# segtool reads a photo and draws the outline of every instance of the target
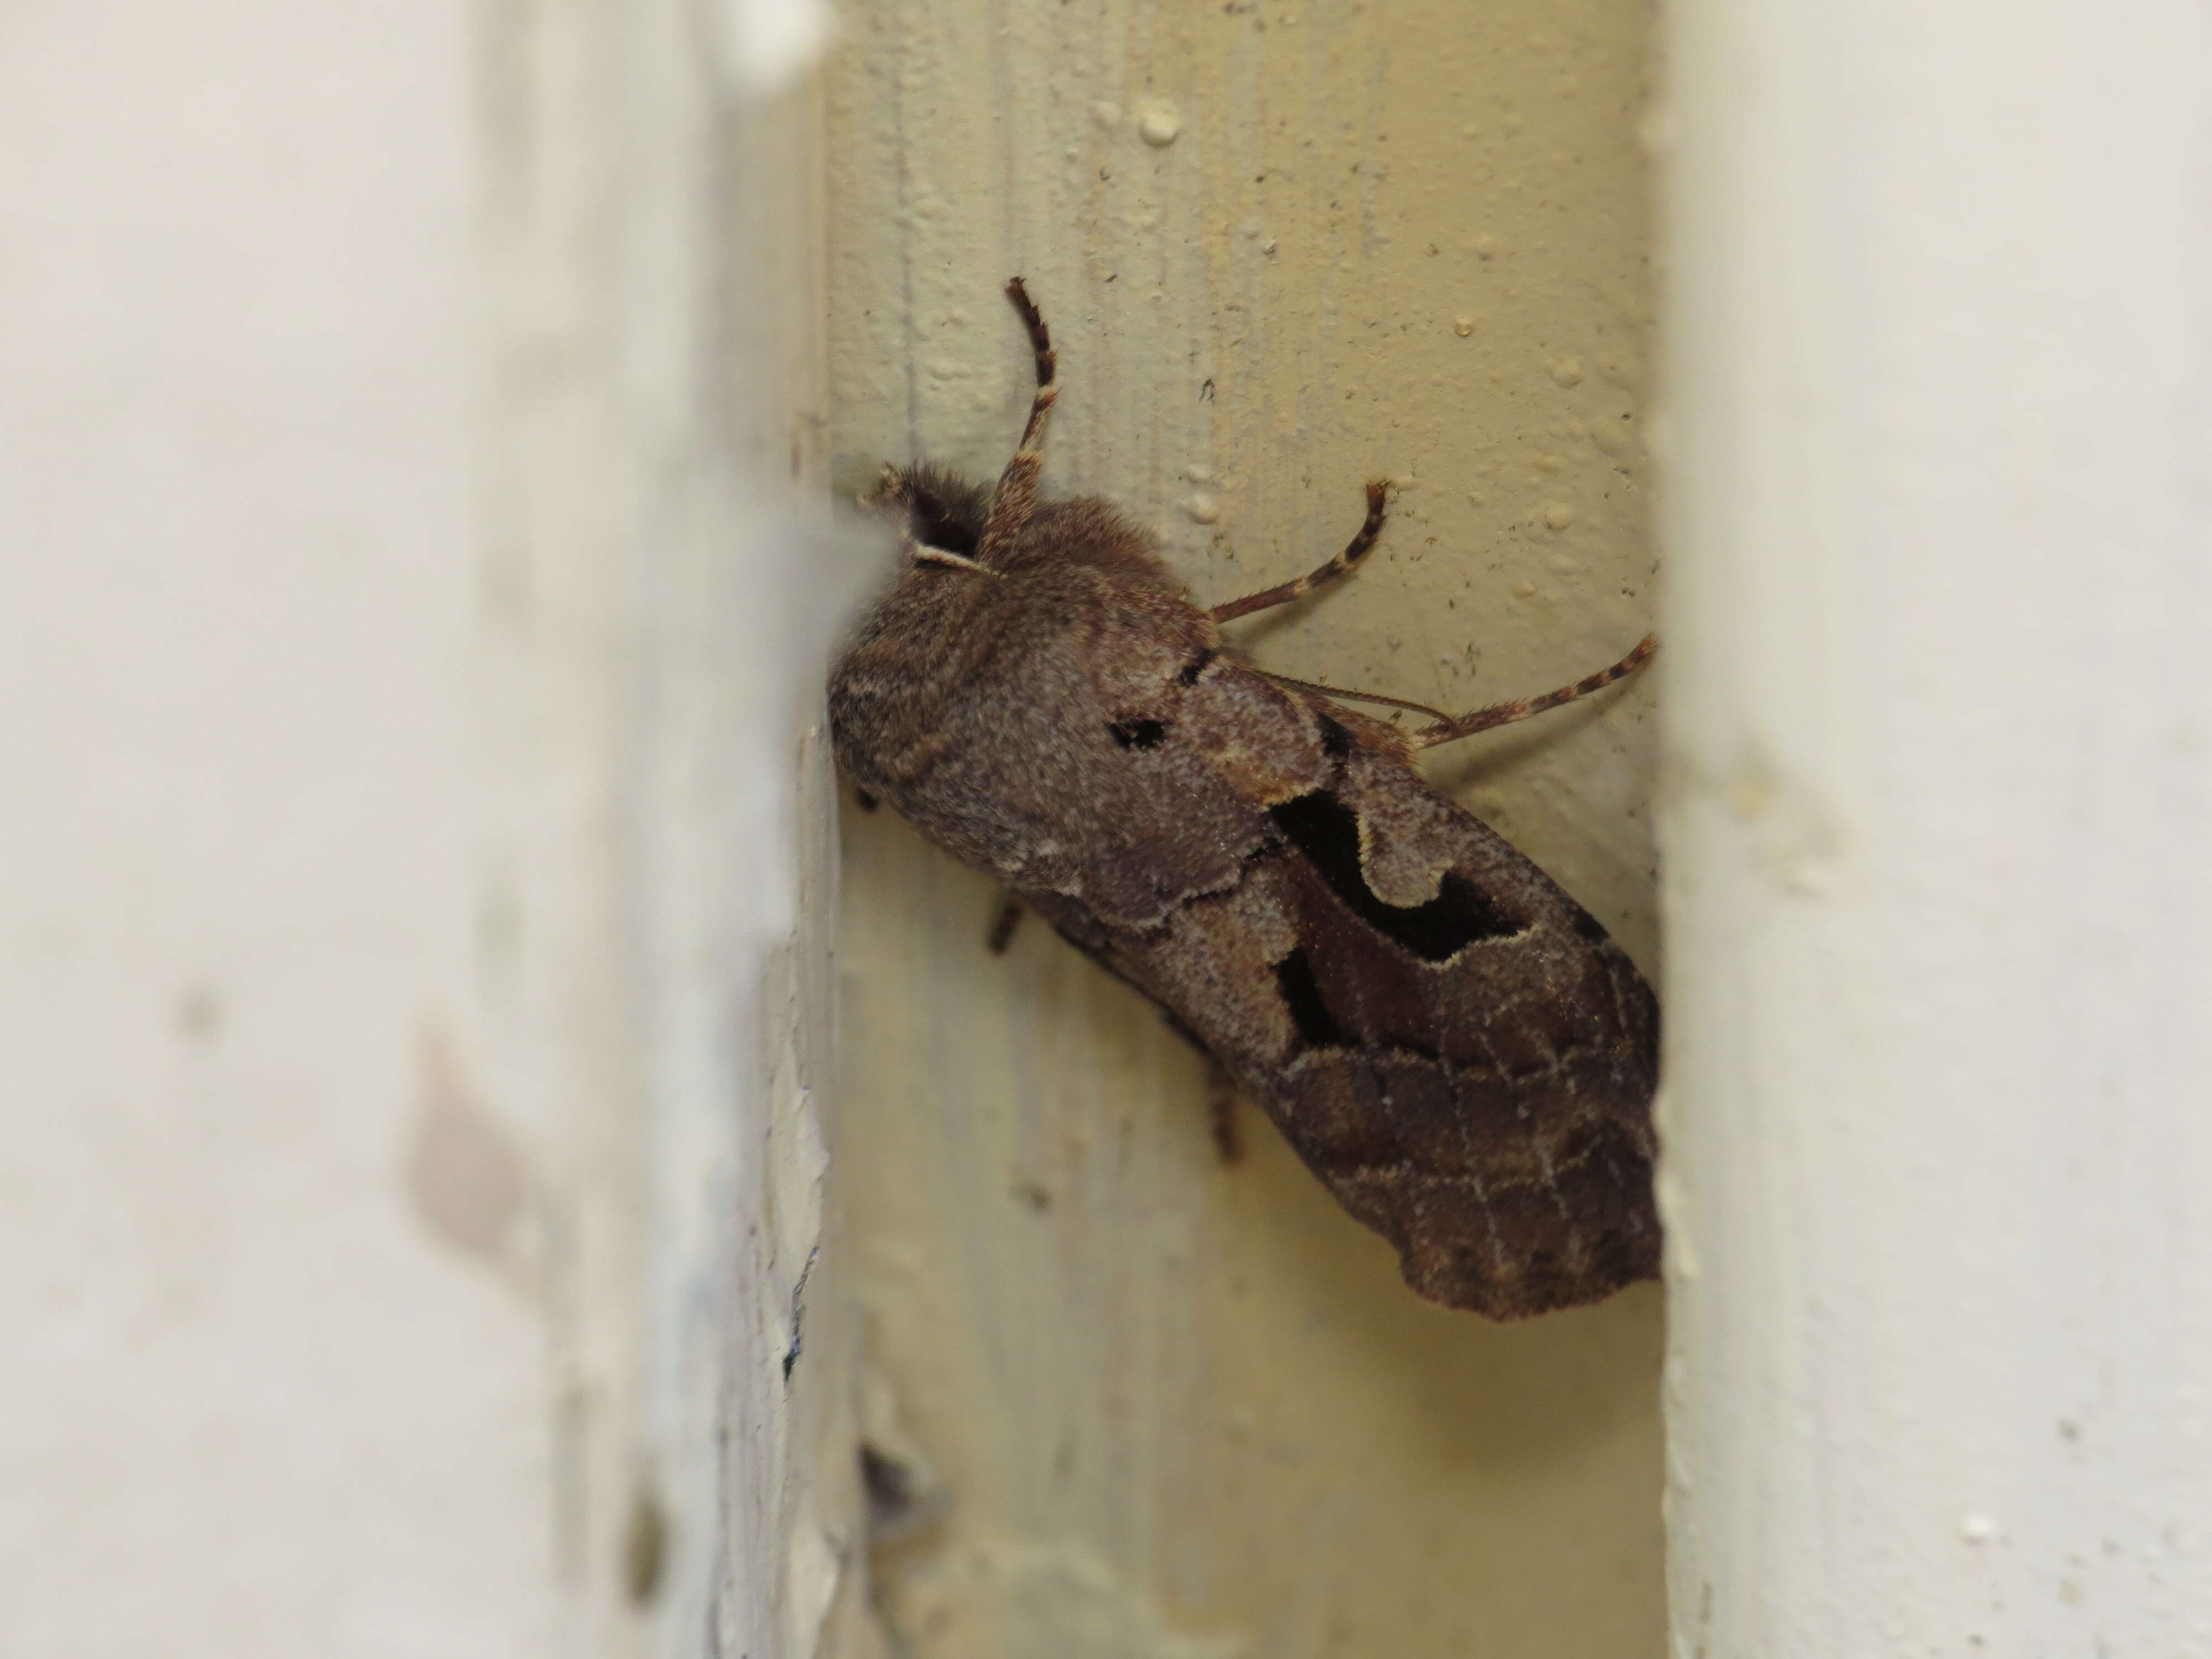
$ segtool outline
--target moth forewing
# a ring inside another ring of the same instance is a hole
[[[1367,517],[1345,550],[1308,576],[1204,611],[1184,599],[1147,535],[1103,501],[1042,501],[1036,489],[1056,362],[1043,322],[1018,279],[1008,289],[1030,333],[1039,387],[1021,447],[992,489],[925,465],[890,471],[873,499],[915,547],[834,668],[829,693],[834,744],[854,779],[962,860],[995,875],[1073,943],[1160,1005],[1264,1109],[1351,1213],[1392,1242],[1413,1289],[1443,1304],[1507,1318],[1591,1301],[1658,1270],[1659,1231],[1650,1182],[1658,1011],[1638,972],[1586,911],[1480,821],[1426,787],[1412,751],[1586,696],[1631,671],[1648,651],[1547,696],[1437,720],[1409,738],[1302,684],[1266,676],[1221,636],[1220,622],[1296,598],[1353,569],[1383,528],[1386,493],[1370,484]]]

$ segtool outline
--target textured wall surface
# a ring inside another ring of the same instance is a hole
[[[1641,1],[1047,6],[859,0],[831,77],[831,465],[846,489],[917,453],[995,474],[1019,428],[1028,364],[1000,284],[1022,271],[1054,326],[1063,371],[1047,486],[1107,494],[1154,526],[1197,596],[1215,599],[1310,568],[1355,528],[1368,476],[1401,482],[1381,549],[1351,586],[1244,633],[1281,672],[1459,708],[1547,688],[1613,659],[1648,628],[1653,566],[1642,441],[1647,303],[1645,169],[1638,143],[1649,19]],[[981,948],[994,895],[889,817],[847,811],[845,958],[850,1109],[836,1146],[870,1353],[869,1433],[913,1478],[875,1553],[884,1617],[921,1655],[968,1659],[1462,1653],[1616,1658],[1661,1650],[1657,1291],[1507,1329],[1424,1305],[1401,1287],[1388,1250],[1339,1212],[1248,1105],[1243,1162],[1224,1168],[1209,1144],[1202,1066],[1146,1006],[1033,925],[1000,959]],[[1518,842],[1655,969],[1650,684],[1431,758],[1431,775]]]

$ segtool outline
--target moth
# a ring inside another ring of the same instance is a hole
[[[1408,1285],[1427,1298],[1503,1320],[1589,1302],[1657,1272],[1661,1241],[1651,1180],[1658,1013],[1645,980],[1590,915],[1486,825],[1425,785],[1414,752],[1559,707],[1619,681],[1647,657],[1650,638],[1613,666],[1546,695],[1452,718],[1407,703],[1434,720],[1409,732],[1342,705],[1342,693],[1265,673],[1224,636],[1223,623],[1295,599],[1352,572],[1376,544],[1387,518],[1387,486],[1368,484],[1364,521],[1342,552],[1306,576],[1206,609],[1188,601],[1146,532],[1103,500],[1039,497],[1043,438],[1058,391],[1055,355],[1042,317],[1018,277],[1006,286],[1034,351],[1036,390],[1019,447],[989,488],[926,464],[888,468],[868,504],[897,522],[901,563],[832,666],[828,703],[836,754],[852,779],[963,862],[994,876],[1091,959],[1150,998],[1261,1107],[1346,1211],[1395,1245]]]

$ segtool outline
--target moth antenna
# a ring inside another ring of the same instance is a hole
[[[1389,481],[1371,479],[1366,486],[1367,510],[1364,523],[1342,551],[1307,575],[1214,607],[1207,613],[1214,622],[1221,623],[1297,599],[1351,573],[1371,550],[1385,521]]]
[[[1647,635],[1621,660],[1581,680],[1534,698],[1487,706],[1412,734],[1418,747],[1430,747],[1519,720],[1560,707],[1617,683],[1640,666],[1656,651],[1656,635]]]
[[[1056,358],[1042,315],[1028,294],[1023,279],[1018,276],[1009,280],[1005,291],[1024,324],[1034,354],[1036,389],[1021,442],[1001,475],[994,493],[978,547],[978,556],[987,560],[1019,531],[1034,510],[1036,486],[1042,466],[1043,438],[1051,410],[1057,398]]]

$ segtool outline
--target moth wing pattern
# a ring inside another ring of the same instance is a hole
[[[1214,696],[1245,744],[1273,726],[1285,763],[1318,751],[1331,764],[1302,781],[1286,763],[1269,798],[1248,797],[1261,830],[1236,885],[1188,897],[1156,927],[1115,926],[1079,895],[1038,895],[1031,902],[1066,938],[1173,1012],[1264,1110],[1346,1209],[1397,1248],[1407,1283],[1431,1299],[1504,1319],[1577,1304],[1657,1273],[1661,1232],[1650,1191],[1658,1017],[1655,998],[1631,962],[1583,908],[1478,818],[1429,790],[1407,762],[1395,729],[1284,691],[1233,659],[1224,660]],[[1203,750],[1220,734],[1194,708],[1186,739]],[[1171,833],[1172,797],[1159,794],[1157,830]]]
[[[852,778],[969,864],[994,875],[1080,950],[1157,1002],[1267,1113],[1345,1208],[1395,1246],[1409,1285],[1437,1302],[1506,1319],[1593,1301],[1657,1270],[1661,1232],[1650,1189],[1658,1016],[1653,995],[1629,959],[1581,906],[1478,818],[1428,788],[1399,730],[1259,672],[1182,592],[1146,533],[1098,500],[1033,501],[1014,517],[993,517],[994,493],[936,468],[891,469],[873,499],[914,544],[940,549],[963,563],[911,560],[861,625],[831,675],[832,738]]]

